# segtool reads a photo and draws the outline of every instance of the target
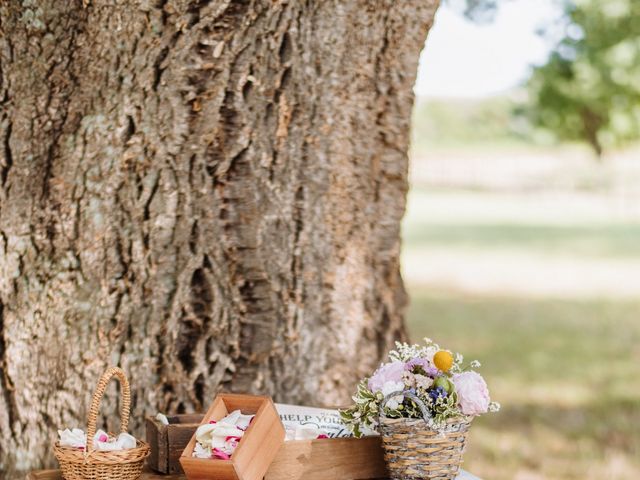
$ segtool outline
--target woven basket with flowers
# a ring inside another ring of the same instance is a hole
[[[141,475],[144,462],[150,451],[148,444],[139,440],[131,439],[136,447],[126,449],[106,451],[100,451],[95,449],[93,440],[96,433],[96,424],[101,400],[110,380],[115,376],[121,383],[121,399],[120,426],[121,432],[127,433],[130,408],[130,389],[128,380],[124,372],[120,368],[111,367],[101,376],[94,394],[88,416],[86,442],[86,447],[70,446],[63,446],[57,441],[54,446],[54,453],[60,465],[64,480],[137,480]]]
[[[359,437],[374,430],[378,430],[382,437],[385,458],[391,479],[400,480],[422,479],[431,480],[452,480],[458,475],[463,456],[467,433],[474,417],[490,411],[499,411],[499,404],[490,401],[488,389],[483,377],[474,370],[481,365],[475,360],[465,367],[462,355],[443,350],[429,339],[425,339],[425,346],[396,343],[396,349],[389,353],[390,361],[381,365],[372,376],[361,381],[353,399],[356,403],[348,409],[341,411],[343,422]]]

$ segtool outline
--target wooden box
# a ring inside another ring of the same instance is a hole
[[[147,460],[148,465],[153,470],[165,474],[175,474],[183,472],[179,459],[183,451],[189,442],[203,418],[203,414],[180,414],[182,415],[167,416],[170,425],[166,425],[149,415],[146,419],[146,439],[151,448],[151,453]]]
[[[387,476],[380,436],[359,438],[341,438],[285,441],[265,474],[265,480],[325,480],[329,477],[333,480],[350,480],[383,478]],[[151,447],[151,454],[147,461],[151,468],[162,473],[182,472],[179,457],[203,419],[203,414],[181,414],[167,417],[171,425],[166,426],[151,417],[147,418],[147,440]],[[168,470],[161,470],[157,465],[165,465],[168,461]]]
[[[294,440],[284,442],[265,476],[265,480],[341,480],[380,479],[388,476],[384,459],[380,436],[372,436],[358,439],[352,437],[348,438],[336,438],[309,440]]]
[[[194,434],[180,457],[180,462],[187,478],[191,480],[261,480],[264,476],[283,443],[285,435],[285,431],[274,405],[269,397],[231,394],[219,394],[205,415],[201,424],[205,424],[212,420],[218,421],[235,410],[241,410],[243,414],[254,414],[255,416],[245,433],[237,448],[229,460],[193,458],[193,453],[196,441]]]

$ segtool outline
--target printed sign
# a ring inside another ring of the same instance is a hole
[[[345,426],[341,420],[338,410],[312,407],[282,404],[275,404],[277,411],[286,430],[293,430],[299,426],[312,427],[316,429],[324,431],[329,438],[348,437],[354,436]],[[364,434],[371,435],[376,435],[377,433],[369,431]]]

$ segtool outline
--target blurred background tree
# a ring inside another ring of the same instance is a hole
[[[600,158],[605,148],[612,148],[638,138],[640,123],[640,27],[640,0],[613,0],[605,2],[593,0],[584,0],[565,4],[566,15],[561,26],[562,35],[546,64],[535,68],[528,84],[531,96],[530,115],[534,124],[552,131],[560,139],[586,141]],[[555,35],[556,25],[549,29],[551,35]]]
[[[547,61],[534,67],[526,85],[528,100],[513,106],[511,114],[528,122],[532,132],[539,128],[557,141],[586,142],[600,158],[604,150],[623,146],[639,138],[640,126],[640,27],[640,0],[613,0],[605,2],[594,0],[558,0],[564,13],[559,20],[542,28],[540,33],[546,40],[554,45]],[[479,24],[493,21],[500,6],[511,0],[450,0],[450,5],[466,17]]]
[[[457,10],[464,14],[464,16],[472,20],[479,22],[492,21],[498,8],[498,0],[448,0],[451,5]]]

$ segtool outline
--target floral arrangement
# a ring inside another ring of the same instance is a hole
[[[445,431],[449,419],[478,416],[489,411],[497,412],[501,406],[497,403],[491,402],[487,385],[482,376],[474,370],[481,366],[477,359],[464,366],[462,355],[442,349],[430,339],[425,339],[425,346],[407,344],[396,342],[396,349],[389,353],[389,362],[382,364],[371,377],[363,379],[358,385],[356,395],[352,397],[355,403],[352,407],[340,412],[343,421],[356,437],[362,436],[367,430],[377,428],[379,414],[392,418],[423,418],[419,405],[406,394],[414,394],[425,404],[430,415],[428,421],[430,428],[439,431]]]

